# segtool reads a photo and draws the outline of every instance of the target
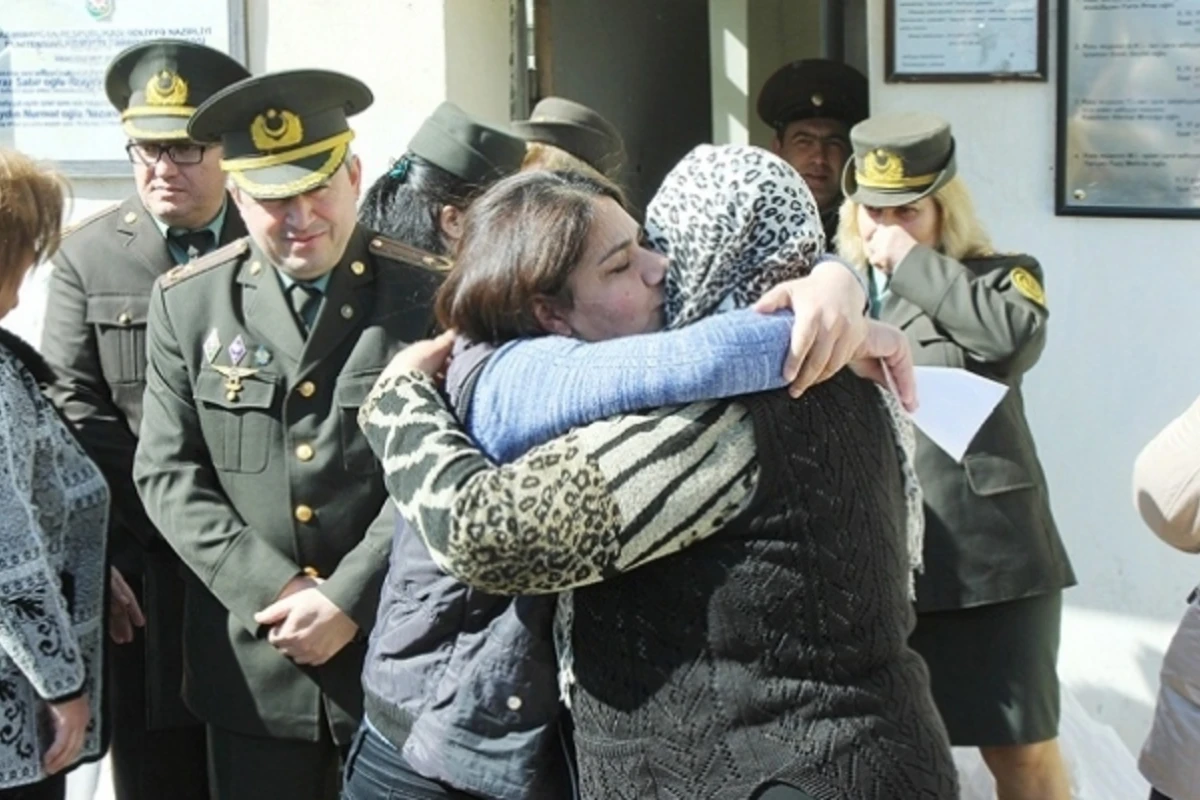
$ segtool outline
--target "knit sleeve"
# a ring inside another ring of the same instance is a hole
[[[0,550],[4,555],[0,570],[0,648],[25,676],[39,696],[48,701],[65,700],[77,694],[85,681],[85,669],[59,579],[50,566],[45,539],[35,510],[33,494],[36,419],[33,413],[22,414],[21,398],[29,389],[11,362],[0,360]]]
[[[745,408],[735,403],[703,403],[614,418],[584,427],[535,448],[508,466],[493,466],[461,429],[428,378],[419,372],[391,377],[392,385],[360,422],[384,469],[389,492],[410,525],[420,533],[440,567],[468,584],[498,594],[550,593],[601,581],[678,551],[715,533],[750,502],[758,474],[752,424]]]
[[[794,317],[790,312],[770,315],[741,310],[712,316],[677,330],[592,342],[561,336],[546,336],[509,343],[493,354],[477,382],[466,427],[486,454],[503,463],[579,425],[642,409],[731,397],[785,386],[783,373]]]

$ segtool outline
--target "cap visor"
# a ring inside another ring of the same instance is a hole
[[[954,175],[953,162],[940,172],[931,184],[923,188],[903,188],[894,190],[860,186],[855,177],[855,159],[852,157],[847,160],[842,179],[842,187],[844,196],[861,205],[879,208],[897,207],[910,204],[934,193],[944,186]]]
[[[189,138],[187,130],[188,117],[176,116],[138,116],[128,118],[122,122],[122,129],[129,138],[137,140],[165,141],[170,140],[185,140]]]
[[[345,160],[348,149],[346,145],[340,145],[332,150],[289,163],[247,170],[231,170],[229,174],[231,179],[240,189],[256,199],[282,199],[306,193],[327,182]]]

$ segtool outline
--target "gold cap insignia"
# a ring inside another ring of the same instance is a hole
[[[1009,278],[1014,288],[1023,296],[1040,306],[1046,307],[1046,298],[1044,289],[1035,276],[1023,267],[1018,267],[1010,272]]]
[[[825,99],[821,93],[814,93],[811,97],[811,102],[813,106],[819,108],[824,105]]]
[[[304,131],[299,116],[290,111],[271,109],[256,117],[250,126],[250,133],[254,146],[260,150],[268,152],[293,147],[301,143],[304,138]]]
[[[168,70],[162,70],[150,78],[145,88],[146,103],[150,106],[182,106],[186,104],[188,95],[188,84],[181,76]]]
[[[865,185],[885,188],[902,185],[905,177],[903,161],[897,153],[880,148],[872,151],[863,158],[860,167],[858,176],[859,182]]]

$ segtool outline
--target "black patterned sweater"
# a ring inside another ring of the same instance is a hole
[[[933,704],[924,663],[905,645],[914,620],[908,593],[904,494],[887,418],[874,388],[845,372],[793,402],[781,391],[744,398],[753,422],[761,476],[750,507],[716,537],[618,578],[575,592],[573,630],[577,743],[584,796],[599,798],[746,798],[767,779],[782,779],[821,800],[891,800],[959,796],[947,738]]]

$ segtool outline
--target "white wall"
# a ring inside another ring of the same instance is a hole
[[[1048,348],[1025,386],[1030,418],[1049,479],[1054,512],[1078,574],[1079,586],[1068,592],[1059,672],[1090,713],[1115,727],[1132,750],[1139,748],[1149,725],[1161,658],[1189,590],[1200,580],[1200,559],[1178,554],[1157,541],[1141,524],[1131,505],[1130,466],[1141,445],[1200,393],[1200,275],[1190,250],[1200,241],[1196,222],[1180,221],[1054,217],[1053,211],[1055,111],[1054,24],[1057,2],[1051,2],[1051,80],[1045,84],[913,86],[883,84],[883,0],[870,0],[870,69],[873,112],[921,108],[949,119],[959,144],[960,167],[999,248],[1033,253],[1045,266],[1051,319]]]
[[[367,179],[371,181],[387,168],[389,158],[401,155],[420,122],[442,101],[448,99],[488,121],[508,121],[510,37],[509,0],[246,0],[251,72],[321,67],[341,71],[363,80],[375,94],[375,105],[350,121],[357,134],[353,147],[363,160]]]

